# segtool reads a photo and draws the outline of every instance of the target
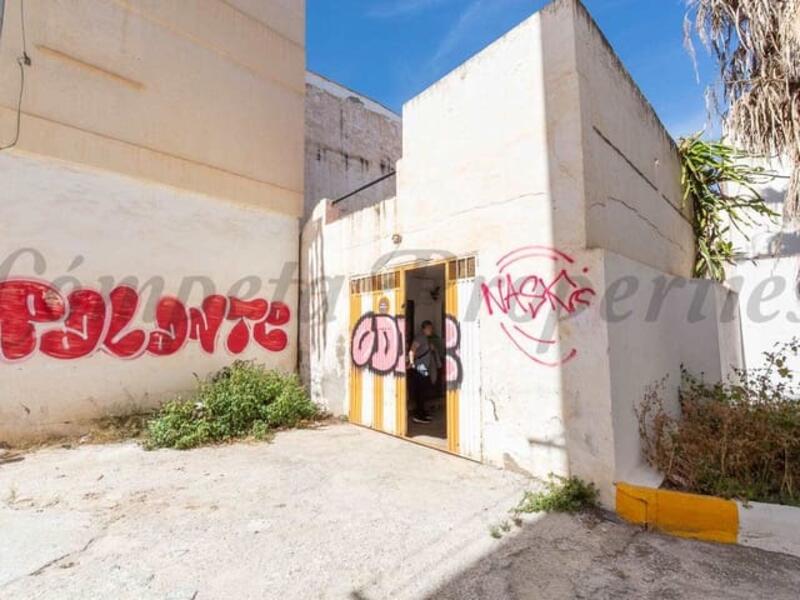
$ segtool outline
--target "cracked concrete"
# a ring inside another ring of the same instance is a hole
[[[619,204],[632,213],[643,222],[660,237],[683,252],[687,251],[681,244],[664,234],[656,224],[645,216],[635,207],[623,200],[611,196],[607,196],[608,200]],[[607,208],[607,204],[602,201],[594,201],[589,206],[589,210],[599,207],[602,208]]]
[[[608,520],[602,515],[529,517],[501,541],[489,536],[490,527],[504,521],[524,490],[536,485],[524,476],[490,468],[345,424],[317,430],[281,433],[272,444],[241,444],[182,453],[167,451],[147,453],[134,444],[44,450],[0,467],[0,596],[4,599],[80,599],[405,598],[665,598],[795,597],[800,581],[800,560],[745,548],[708,545],[658,536]]]

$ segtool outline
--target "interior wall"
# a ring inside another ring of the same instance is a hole
[[[422,322],[429,319],[434,325],[434,331],[444,341],[444,330],[442,320],[444,309],[445,290],[444,281],[444,265],[411,271],[407,274],[406,300],[415,300],[415,319],[414,334],[418,333]],[[438,287],[438,298],[434,299],[432,294]]]

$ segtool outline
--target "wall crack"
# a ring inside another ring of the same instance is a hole
[[[645,223],[660,237],[685,253],[686,249],[679,243],[662,233],[658,226],[649,219],[640,213],[635,207],[624,201],[609,195],[608,200],[618,203],[631,212],[632,212],[641,220]],[[590,210],[596,207],[607,207],[606,203],[601,201],[595,201],[588,206]]]

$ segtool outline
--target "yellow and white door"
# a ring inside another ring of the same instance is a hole
[[[445,369],[447,384],[447,429],[448,449],[452,452],[477,460],[482,459],[479,330],[477,311],[473,314],[475,287],[475,257],[449,261],[446,269],[445,326]]]
[[[351,280],[350,309],[351,328],[350,349],[350,363],[349,417],[352,422],[395,435],[404,436],[406,432],[405,399],[405,326],[403,312],[404,301],[402,291],[403,283],[400,271]]]
[[[349,417],[351,422],[402,437],[407,435],[405,307],[405,273],[415,267],[409,266],[396,271],[352,280],[350,287],[350,346]],[[481,461],[481,418],[479,332],[477,314],[470,314],[475,282],[475,257],[447,261],[445,272],[445,371],[447,383],[446,413],[447,417],[447,449],[451,452]]]

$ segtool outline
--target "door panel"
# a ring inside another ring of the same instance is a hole
[[[468,314],[469,306],[467,299],[471,298],[475,283],[473,279],[459,280],[457,294],[460,299],[457,324],[459,329],[458,342],[455,351],[460,361],[460,369],[453,379],[459,390],[459,428],[460,454],[476,460],[482,460],[481,428],[482,424],[480,380],[479,326],[476,316]]]
[[[445,338],[446,354],[445,359],[447,384],[448,438],[448,450],[479,461],[482,457],[481,434],[480,364],[477,316],[469,314],[475,282],[475,257],[450,261],[447,271],[446,322]]]
[[[393,434],[400,434],[401,409],[398,405],[401,391],[400,381],[404,379],[404,329],[401,313],[403,304],[397,301],[403,295],[400,289],[402,277],[399,271],[357,279],[351,282],[350,315],[350,385],[349,394],[350,420],[355,423]]]
[[[457,354],[457,332],[458,298],[457,261],[453,260],[447,264],[446,273],[445,318],[446,322],[445,337],[446,357],[445,355],[447,389],[446,400],[447,434],[448,450],[459,454],[460,446],[459,408],[460,410],[459,385],[455,378],[457,363],[460,359]]]
[[[405,366],[406,341],[405,314],[406,291],[404,269],[395,272],[351,280],[350,315],[351,331],[349,393],[350,421],[402,437],[407,436],[407,408]],[[475,257],[447,262],[445,273],[445,331],[447,392],[446,397],[448,450],[478,460],[482,460],[480,382],[479,326],[475,316],[469,314],[469,304],[475,285]]]

